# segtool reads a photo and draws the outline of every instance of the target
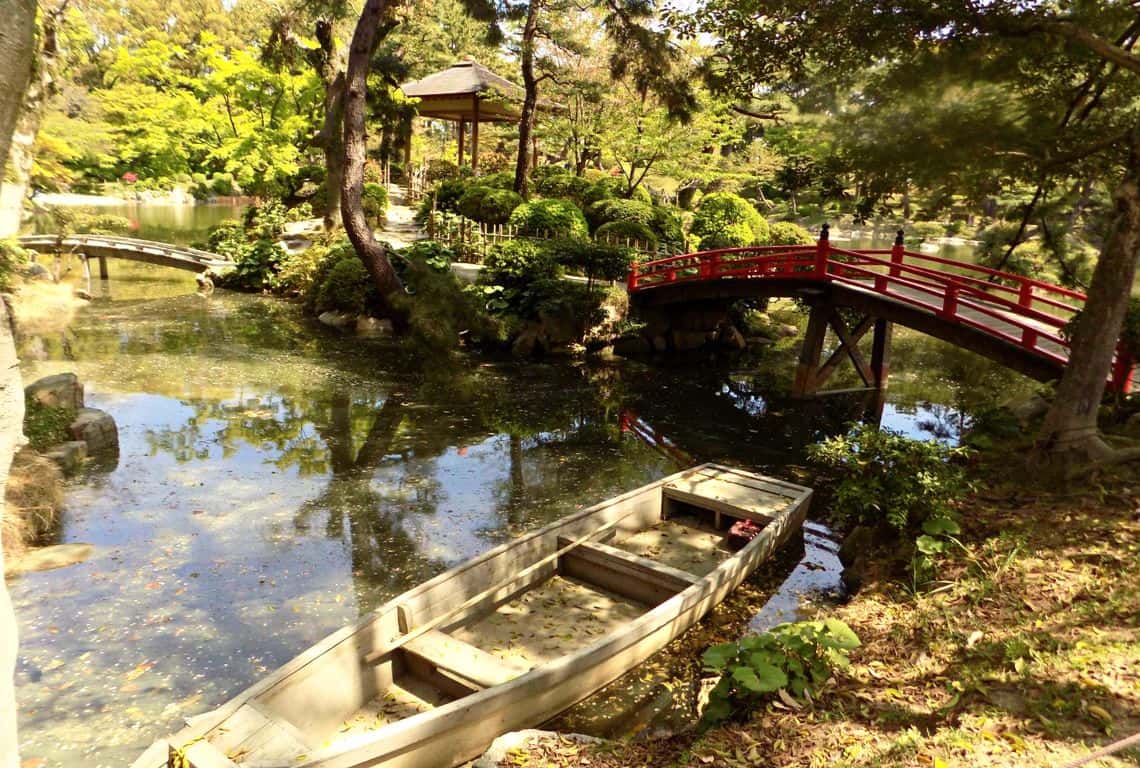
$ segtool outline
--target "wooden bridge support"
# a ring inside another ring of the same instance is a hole
[[[844,358],[849,358],[866,387],[881,390],[886,389],[889,372],[889,356],[893,323],[866,315],[849,327],[835,306],[823,302],[812,307],[793,385],[793,396],[806,397],[817,394]],[[829,326],[839,340],[839,345],[821,366],[823,349]],[[857,344],[869,330],[873,330],[871,362],[868,363]]]
[[[103,255],[98,256],[100,280],[109,280],[108,264],[107,257]]]

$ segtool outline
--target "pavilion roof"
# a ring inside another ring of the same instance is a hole
[[[519,106],[525,97],[525,90],[520,86],[502,77],[477,61],[465,60],[454,64],[445,69],[400,86],[406,96],[420,99],[417,110],[421,117],[458,121],[463,120],[474,121],[477,101],[479,122],[510,122],[520,118]],[[541,99],[537,106],[543,110],[559,110],[561,105]]]

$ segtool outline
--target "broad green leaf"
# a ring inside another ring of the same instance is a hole
[[[731,643],[725,643],[712,646],[706,650],[702,656],[702,660],[706,668],[713,671],[720,671],[724,669],[730,661],[734,659],[738,653],[738,649],[736,645]]]
[[[824,623],[831,636],[832,644],[836,647],[848,650],[859,647],[862,643],[857,636],[846,623],[838,619],[832,618],[824,619]]]

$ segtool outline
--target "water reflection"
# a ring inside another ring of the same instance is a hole
[[[636,364],[518,364],[469,356],[425,367],[394,344],[343,337],[305,318],[293,304],[220,292],[209,298],[189,295],[101,302],[86,307],[64,334],[23,340],[27,380],[69,369],[85,380],[90,405],[110,411],[120,424],[121,454],[114,471],[88,472],[70,487],[62,539],[95,544],[95,556],[77,567],[24,576],[11,583],[23,637],[18,681],[25,754],[53,765],[122,765],[182,719],[216,705],[315,641],[395,594],[509,538],[579,508],[667,475],[683,463],[717,461],[783,473],[801,460],[803,448],[865,416],[869,405],[864,394],[795,402],[780,393],[793,353],[779,352],[736,370],[650,368]],[[1005,376],[929,345],[896,339],[896,377],[883,421],[954,439],[976,388],[1005,386]]]

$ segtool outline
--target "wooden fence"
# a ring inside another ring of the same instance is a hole
[[[557,235],[547,231],[529,235],[520,233],[519,228],[506,224],[484,224],[450,213],[433,211],[427,222],[428,238],[448,246],[454,250],[458,261],[481,264],[491,246],[518,239],[545,240],[557,239]],[[655,244],[634,239],[606,236],[601,238],[592,238],[593,242],[610,246],[624,246],[636,253],[636,260],[642,262],[679,255],[684,252],[677,244]]]

